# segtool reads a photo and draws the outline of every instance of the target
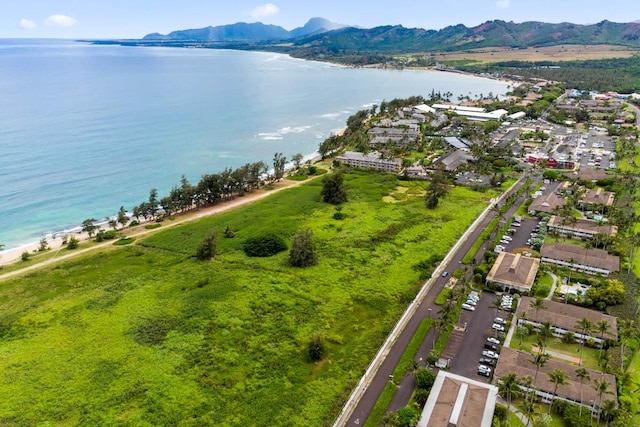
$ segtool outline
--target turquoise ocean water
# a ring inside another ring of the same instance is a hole
[[[344,126],[348,116],[379,101],[418,95],[428,96],[432,90],[458,94],[505,93],[507,83],[442,72],[353,69],[294,59],[279,54],[215,50],[99,46],[60,40],[0,40],[0,241],[9,249],[37,240],[48,233],[71,229],[88,217],[101,218],[116,213],[121,205],[128,209],[147,199],[150,188],[157,188],[162,198],[183,174],[194,184],[205,174],[261,160],[270,164],[276,150],[290,158],[294,153],[312,154],[323,139]]]

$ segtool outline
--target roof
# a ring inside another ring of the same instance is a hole
[[[446,137],[444,138],[446,143],[454,148],[459,149],[467,150],[470,148],[469,147],[464,141],[459,138],[455,137]]]
[[[376,127],[369,129],[368,133],[369,135],[384,136],[398,136],[410,138],[416,138],[416,139],[420,136],[420,132],[414,129],[397,128]]]
[[[490,427],[495,406],[498,391],[497,387],[444,371],[439,371],[417,426],[422,427],[450,427],[454,426],[467,427]]]
[[[478,107],[473,107],[465,106],[454,104],[432,104],[432,108],[436,109],[453,110],[460,112],[464,111],[468,112],[485,113],[486,109]]]
[[[508,116],[508,119],[512,120],[516,120],[518,119],[526,116],[526,113],[521,111],[519,112],[517,112]]]
[[[607,251],[599,249],[587,249],[583,246],[561,243],[547,244],[543,245],[540,251],[542,258],[548,258],[568,262],[575,264],[593,267],[607,270],[611,272],[619,271],[620,261],[619,256],[610,255]]]
[[[374,152],[367,154],[362,153],[358,152],[348,151],[341,155],[336,158],[338,160],[357,160],[373,162],[380,162],[397,164],[401,164],[401,160],[397,158],[389,160],[380,158],[379,153]]]
[[[547,226],[550,227],[562,228],[573,232],[594,233],[592,234],[601,233],[614,236],[618,231],[618,227],[607,223],[603,224],[595,220],[580,218],[574,218],[575,222],[571,222],[563,225],[561,217],[553,215],[549,220]]]
[[[554,209],[557,207],[563,206],[566,204],[566,200],[562,197],[557,195],[554,193],[550,193],[550,194],[537,197],[531,204],[528,209],[532,211],[539,212],[553,213]]]
[[[587,189],[585,194],[580,201],[581,203],[592,204],[603,204],[607,206],[613,205],[615,194],[612,192],[606,191],[600,187],[596,189]]]
[[[558,369],[564,371],[567,376],[568,384],[557,388],[557,395],[580,403],[582,388],[582,401],[587,405],[591,406],[592,402],[599,402],[595,389],[585,382],[581,388],[580,380],[576,375],[576,371],[580,366],[552,359],[540,368],[536,377],[536,367],[531,361],[533,357],[530,353],[515,350],[507,347],[503,347],[495,371],[494,378],[500,378],[510,373],[515,373],[518,378],[523,378],[529,376],[536,379],[534,386],[538,389],[553,394],[554,384],[548,380],[548,373]],[[592,379],[604,378],[609,384],[609,390],[612,394],[602,396],[606,400],[617,400],[617,394],[615,377],[610,374],[606,374],[590,369],[586,369]]]
[[[526,257],[520,254],[516,254],[508,253],[503,251],[498,256],[492,268],[486,278],[486,280],[511,287],[515,287],[521,290],[530,290],[535,279],[540,263],[540,259],[530,257]]]
[[[526,313],[526,317],[530,320],[534,320],[538,323],[551,322],[554,326],[575,332],[579,331],[575,326],[577,322],[585,317],[595,323],[605,320],[609,323],[610,327],[609,331],[603,335],[607,338],[616,340],[618,335],[617,330],[617,318],[596,310],[589,309],[575,305],[557,302],[550,300],[544,300],[544,304],[545,308],[537,312],[531,307],[531,303],[536,298],[528,297],[522,297],[518,305],[516,312],[518,318],[522,318],[522,313]],[[591,336],[599,336],[599,333],[597,333]]]
[[[424,113],[434,113],[435,111],[435,109],[425,104],[422,104],[412,107],[416,110],[418,110]]]
[[[599,180],[608,178],[610,176],[605,170],[601,169],[580,169],[576,174],[578,179],[582,180],[591,181]]]
[[[458,150],[453,152],[446,154],[437,160],[436,159],[436,163],[440,163],[444,165],[446,170],[455,170],[459,167],[463,165],[468,163],[469,161],[473,160],[473,156],[467,152],[462,150]]]

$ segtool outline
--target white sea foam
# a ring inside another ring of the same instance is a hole
[[[319,117],[323,118],[334,119],[332,118],[337,118],[344,114],[344,112],[339,112],[341,113],[329,113],[320,115]]]

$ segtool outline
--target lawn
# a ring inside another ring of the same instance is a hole
[[[565,343],[556,338],[549,337],[547,340],[547,350],[562,353],[570,357],[580,358],[580,346],[578,343],[570,344]],[[582,366],[599,371],[600,369],[598,365],[598,354],[599,350],[584,346],[582,357]],[[523,337],[522,345],[520,347],[520,336],[515,334],[511,342],[511,347],[517,349],[530,352],[532,347],[537,345],[537,338],[535,333]],[[565,362],[569,362],[567,360],[557,359]],[[540,339],[544,339],[541,335]],[[553,359],[554,355],[550,355]]]
[[[400,182],[393,176],[359,172],[345,175],[350,200],[341,207],[346,219],[334,220],[335,207],[320,202],[320,181],[311,181],[232,212],[169,228],[129,246],[115,247],[1,284],[0,302],[0,425],[217,425],[326,425],[331,423],[393,325],[422,284],[424,261],[433,255],[444,255],[495,194],[454,187],[433,211],[426,210],[420,194],[426,183]],[[269,258],[248,258],[241,249],[245,239],[268,232],[279,234],[288,242],[300,227],[312,229],[320,260],[317,266],[299,270],[288,266],[286,251]],[[205,234],[218,231],[217,256],[210,262],[197,261],[193,256]],[[319,362],[310,362],[306,349],[312,335],[323,336],[327,355]],[[391,204],[381,200],[399,186],[409,187],[407,200]],[[223,238],[226,226],[234,232],[235,238]]]

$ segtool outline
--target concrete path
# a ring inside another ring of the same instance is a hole
[[[529,419],[512,404],[510,407],[510,411],[516,415],[525,426],[531,425]],[[498,395],[497,402],[506,407],[507,405],[507,401],[501,397],[499,396]]]
[[[554,358],[560,359],[572,363],[579,364],[580,362],[580,358],[563,353],[546,349],[545,348],[544,352],[550,355]],[[535,346],[532,346],[532,350],[534,353],[538,353],[540,351],[539,347]]]
[[[547,274],[551,276],[553,280],[553,284],[550,291],[549,295],[544,299],[549,300],[552,298],[557,287],[558,282],[558,278],[555,274],[551,272],[547,272]]]

